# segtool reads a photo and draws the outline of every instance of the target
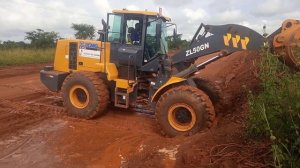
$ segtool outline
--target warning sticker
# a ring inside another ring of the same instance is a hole
[[[80,42],[80,46],[79,53],[80,56],[85,57],[97,59],[100,59],[101,53],[100,47],[96,43],[92,43]]]

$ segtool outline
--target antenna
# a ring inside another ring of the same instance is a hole
[[[163,8],[159,7],[159,16],[162,16],[162,9]]]
[[[265,39],[268,35],[268,33],[266,31],[266,25],[264,25],[263,28],[263,36]]]

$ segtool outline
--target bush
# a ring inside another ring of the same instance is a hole
[[[53,31],[49,32],[45,32],[45,31],[41,29],[38,29],[33,31],[27,32],[26,33],[25,39],[30,41],[30,43],[31,47],[38,48],[43,48],[43,49],[55,47],[56,42],[60,37],[59,38],[59,33]]]
[[[250,93],[249,99],[250,109],[250,113],[248,125],[248,132],[253,137],[269,137],[272,142],[272,148],[274,163],[274,167],[296,167],[300,165],[300,137],[299,133],[300,121],[300,72],[296,73],[282,64],[275,56],[270,53],[268,49],[265,49],[262,53],[262,58],[260,68],[260,78],[262,82],[262,91],[257,95]]]
[[[25,64],[36,63],[40,63],[53,62],[55,49],[53,48],[41,49],[25,48],[15,48],[13,49],[1,49],[0,52],[0,66],[18,65]]]

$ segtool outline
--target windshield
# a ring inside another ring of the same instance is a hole
[[[108,41],[111,42],[120,42],[121,40],[121,32],[122,24],[121,26],[122,17],[121,15],[109,14],[108,21]]]
[[[164,54],[168,51],[168,47],[166,38],[167,36],[167,28],[165,22],[164,22],[160,25],[162,26],[161,29],[162,30],[161,34],[161,38],[157,38],[156,29],[156,25],[160,23],[162,21],[154,17],[152,17],[148,19],[148,21],[146,30],[145,47],[145,59],[144,61],[146,62],[152,58],[158,53]],[[156,41],[159,39],[160,39],[160,41]]]

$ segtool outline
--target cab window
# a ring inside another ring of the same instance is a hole
[[[126,34],[125,38],[126,44],[139,45],[141,44],[142,38],[142,17],[138,16],[132,16],[128,15],[130,16],[125,17],[125,34]]]
[[[117,43],[121,42],[121,33],[122,35],[121,31],[122,25],[121,27],[122,21],[122,17],[121,15],[109,14],[108,19],[108,41],[111,42]]]
[[[144,62],[146,62],[154,57],[160,50],[160,46],[158,46],[159,42],[157,42],[156,31],[156,25],[158,22],[156,18],[149,18],[147,23],[146,34],[145,43],[144,56],[145,54]]]

